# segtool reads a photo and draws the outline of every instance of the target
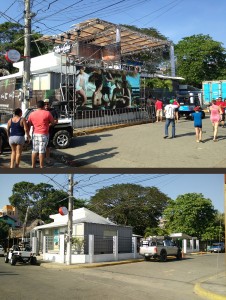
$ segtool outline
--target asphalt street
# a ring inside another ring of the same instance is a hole
[[[55,168],[86,168],[90,169],[97,168],[121,168],[132,169],[147,168],[154,171],[161,169],[168,169],[172,170],[181,169],[192,169],[212,171],[214,169],[222,169],[222,173],[226,167],[226,128],[219,128],[218,142],[213,142],[213,131],[209,116],[203,120],[203,139],[204,143],[196,143],[193,121],[182,119],[176,124],[176,139],[164,139],[164,128],[165,122],[153,123],[149,123],[100,132],[95,132],[92,134],[75,137],[70,148],[62,150],[58,150],[54,149],[52,152],[53,166],[46,166],[50,169]],[[21,168],[31,168],[30,161],[30,151],[25,151],[22,156]],[[0,158],[0,167],[5,168],[9,168],[10,150]],[[169,128],[169,133],[171,132],[171,128]]]
[[[43,263],[39,266],[26,265],[20,264],[13,266],[4,263],[4,259],[0,257],[0,294],[2,300],[20,299],[27,300],[46,299],[50,300],[67,299],[81,299],[136,300],[156,299],[181,300],[199,299],[203,295],[200,289],[195,289],[196,285],[205,278],[215,277],[218,281],[206,283],[206,291],[211,285],[212,291],[211,296],[204,299],[221,299],[216,297],[220,295],[224,299],[226,298],[225,289],[219,276],[224,269],[224,254],[191,255],[180,261],[173,258],[164,263],[151,261],[150,262],[142,261],[134,263],[111,265],[105,266],[95,265],[91,268],[68,266],[67,270],[54,263]],[[221,287],[224,291],[220,291]]]

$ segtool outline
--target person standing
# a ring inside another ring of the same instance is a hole
[[[159,119],[162,123],[163,108],[163,102],[159,99],[158,98],[155,104],[156,116],[156,122],[159,122]]]
[[[46,164],[50,166],[53,164],[51,160],[50,160],[51,142],[53,135],[53,126],[58,123],[58,114],[56,110],[57,109],[52,108],[50,105],[49,99],[45,99],[44,102],[44,104],[45,110],[49,111],[52,115],[54,119],[54,125],[50,124],[49,127],[49,138],[48,143],[46,149]]]
[[[194,120],[194,124],[196,136],[196,142],[202,142],[202,113],[200,111],[200,107],[198,106],[194,108],[195,113],[192,113],[192,116]]]
[[[24,143],[25,143],[25,132],[29,143],[30,140],[29,129],[27,125],[26,121],[22,116],[22,111],[20,108],[16,108],[14,112],[14,117],[9,120],[7,124],[7,133],[9,140],[9,144],[12,150],[11,155],[10,168],[19,168],[20,161]]]
[[[44,160],[47,146],[49,138],[49,124],[55,125],[54,120],[54,119],[51,113],[44,108],[44,102],[45,101],[41,100],[37,102],[37,110],[31,113],[28,119],[28,123],[29,127],[33,126],[33,136],[32,143],[33,141],[32,158],[32,168],[36,168],[36,162],[37,156],[39,153],[39,158],[40,168],[44,168]]]
[[[216,104],[216,100],[212,100],[212,105],[210,107],[210,119],[212,123],[213,127],[214,137],[213,136],[213,141],[216,142],[218,141],[217,137],[218,131],[219,123],[221,119],[221,107],[217,105]]]
[[[172,138],[175,138],[175,110],[177,107],[177,105],[173,105],[174,101],[172,98],[170,101],[170,104],[166,105],[164,111],[166,119],[165,128],[165,134],[164,139],[168,138],[168,129],[170,124],[172,123]]]

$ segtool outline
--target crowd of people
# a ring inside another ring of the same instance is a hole
[[[164,111],[166,121],[165,124],[165,132],[164,139],[170,138],[168,132],[170,124],[172,125],[172,130],[171,139],[176,137],[175,123],[177,123],[179,119],[179,109],[180,105],[176,98],[170,100],[168,104],[163,108],[163,102],[158,98],[155,103],[156,118],[156,122],[163,121],[163,113]],[[217,100],[213,99],[209,107],[210,115],[210,120],[212,124],[213,128],[213,141],[216,142],[218,141],[218,127],[220,126],[225,127],[225,117],[226,101],[226,97],[223,102],[221,96]],[[191,114],[193,118],[196,138],[196,142],[203,142],[202,137],[202,115],[200,106],[196,106],[193,113]]]
[[[37,161],[39,161],[40,169],[44,167],[45,161],[47,165],[51,165],[50,156],[50,143],[53,127],[58,121],[58,116],[56,110],[50,107],[49,99],[37,101],[37,109],[30,114],[27,120],[22,117],[22,110],[19,108],[15,109],[14,114],[12,118],[8,120],[7,127],[7,132],[10,148],[11,146],[11,153],[10,168],[19,168],[22,152],[25,142],[29,143],[32,139],[32,147],[31,162],[32,168],[35,168]],[[31,138],[30,131],[31,127],[33,128],[32,136]]]

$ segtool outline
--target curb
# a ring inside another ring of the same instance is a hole
[[[197,295],[203,298],[211,300],[226,300],[226,296],[215,293],[203,288],[201,285],[201,284],[206,283],[209,279],[213,279],[219,275],[220,274],[206,278],[195,284],[194,291]]]
[[[39,261],[40,266],[45,268],[52,269],[60,269],[64,270],[71,269],[92,268],[102,267],[115,265],[119,265],[132,263],[136,263],[144,260],[143,259],[143,258],[139,259],[129,260],[124,261],[106,262],[100,263],[82,264],[78,264],[64,265],[66,264],[47,262],[43,261]]]

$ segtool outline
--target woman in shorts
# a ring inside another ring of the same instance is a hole
[[[213,127],[214,134],[213,141],[216,142],[217,140],[218,128],[221,118],[221,112],[222,114],[220,106],[216,105],[216,100],[212,100],[212,105],[210,107],[210,113],[211,111],[210,119],[212,123]]]
[[[28,140],[29,141],[30,141],[30,137],[28,127],[26,121],[22,116],[22,111],[20,108],[16,108],[14,113],[14,117],[9,120],[7,124],[7,132],[9,140],[9,144],[11,148],[12,152],[11,153],[11,157],[10,168],[18,168],[20,163],[23,146],[25,142],[25,133],[26,133]]]

